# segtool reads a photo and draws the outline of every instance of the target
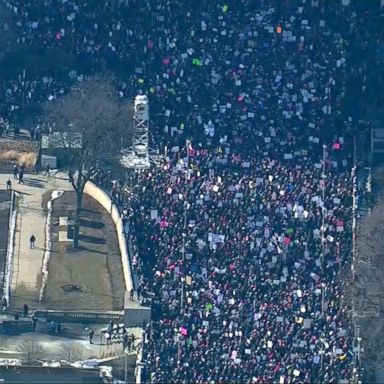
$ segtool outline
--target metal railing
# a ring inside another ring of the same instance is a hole
[[[83,323],[90,324],[88,323],[99,324],[106,324],[111,320],[115,322],[124,322],[124,316],[123,311],[119,312],[90,312],[60,311],[48,310],[46,311],[38,310],[33,314],[38,318],[43,318],[49,321],[53,321],[77,323]]]

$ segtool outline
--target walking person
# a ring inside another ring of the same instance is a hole
[[[88,335],[90,344],[93,344],[94,330],[92,329],[90,329]]]
[[[108,327],[108,333],[112,334],[113,332],[114,327],[114,323],[113,320],[110,320]]]
[[[6,183],[6,189],[8,190],[12,189],[12,184],[10,179],[8,179]]]
[[[19,171],[18,167],[15,163],[13,170],[14,179],[18,179],[18,175]]]
[[[23,317],[27,317],[29,312],[29,306],[25,303],[23,306]]]
[[[8,305],[7,299],[4,297],[3,296],[2,303],[2,307],[4,313],[7,309]]]
[[[113,333],[114,333],[113,338],[119,338],[120,327],[118,323],[117,323]]]
[[[48,163],[46,166],[45,176],[48,176],[49,178],[50,174],[50,169],[51,171],[50,166]]]
[[[40,170],[40,165],[38,161],[37,160],[34,167],[35,173],[35,175],[38,175]]]
[[[30,238],[30,249],[33,249],[35,245],[36,238],[34,234],[32,234],[32,236]]]
[[[32,317],[32,328],[33,332],[36,332],[37,322],[38,320],[36,316],[34,314]]]
[[[23,175],[24,175],[24,171],[21,169],[20,168],[19,174],[19,178],[18,182],[20,185],[20,183],[24,184]]]
[[[126,349],[128,353],[130,350],[130,348],[128,348],[129,342],[129,338],[127,332],[125,335],[124,333],[123,342],[123,350],[125,353]]]

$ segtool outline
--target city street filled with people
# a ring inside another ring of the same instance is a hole
[[[17,1],[3,0],[17,22],[16,44],[33,49],[60,49],[92,65],[88,67],[74,64],[30,77],[28,69],[0,84],[0,113],[2,124],[17,123],[16,115],[28,106],[54,100],[65,94],[75,82],[101,69],[114,70],[119,98],[131,98],[140,92],[149,96],[151,144],[165,156],[162,165],[136,174],[128,201],[118,193],[126,175],[112,175],[100,172],[94,179],[125,206],[123,214],[134,255],[134,271],[139,277],[141,294],[151,296],[153,320],[147,327],[147,342],[144,346],[147,379],[154,383],[250,382],[255,383],[348,383],[360,372],[354,352],[350,304],[345,296],[344,284],[348,284],[352,259],[352,169],[354,165],[354,144],[364,132],[357,132],[357,127],[365,127],[363,98],[379,106],[383,99],[374,90],[383,83],[382,58],[384,35],[380,2],[293,0],[184,1],[90,0],[79,3],[72,0]]]

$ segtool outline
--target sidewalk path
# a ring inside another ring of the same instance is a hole
[[[18,199],[17,210],[18,208],[16,227],[13,270],[12,276],[11,297],[11,307],[21,308],[24,303],[28,304],[30,308],[36,307],[38,303],[38,299],[41,281],[41,275],[42,263],[45,246],[45,236],[46,214],[43,209],[43,195],[50,190],[63,190],[61,191],[73,190],[65,174],[62,173],[55,176],[48,177],[41,175],[29,174],[25,174],[24,178],[25,184],[18,184],[18,181],[13,179],[13,175],[5,174],[0,174],[0,189],[6,189],[6,180],[11,179],[13,189],[21,194],[21,198]],[[36,238],[35,249],[30,249],[29,238],[33,233]]]

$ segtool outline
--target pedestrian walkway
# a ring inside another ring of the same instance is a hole
[[[0,174],[0,189],[6,189],[6,180],[11,179],[12,183],[12,187],[17,193],[17,211],[14,257],[11,290],[11,307],[21,308],[24,303],[28,303],[31,309],[37,306],[41,281],[41,276],[42,264],[45,248],[45,236],[46,212],[43,202],[44,195],[49,191],[58,190],[72,190],[72,187],[67,178],[64,174],[58,174],[54,177],[49,178],[43,175],[25,174],[24,179],[24,184],[18,184],[18,181],[13,179],[13,175],[7,174]],[[33,233],[36,238],[35,247],[30,250],[30,238]],[[45,201],[49,197],[45,195]]]

